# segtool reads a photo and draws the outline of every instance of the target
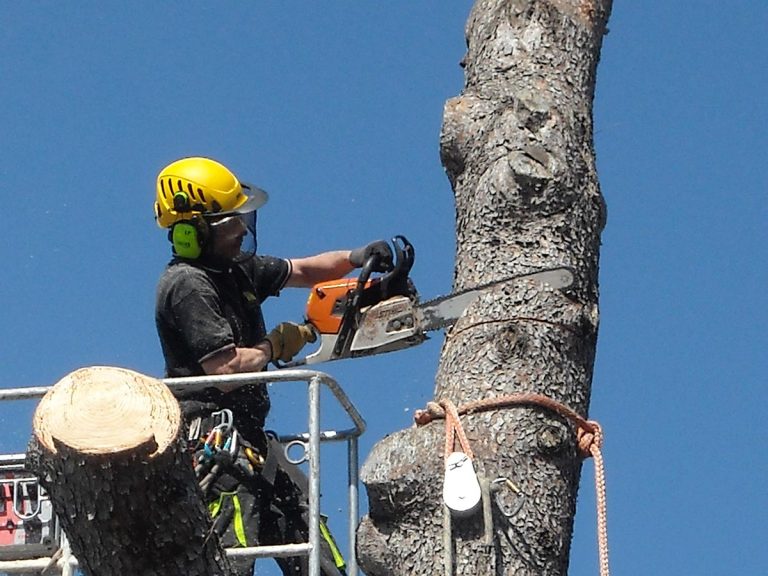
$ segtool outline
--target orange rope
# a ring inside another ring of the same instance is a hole
[[[602,429],[597,421],[587,420],[570,408],[546,396],[533,393],[520,393],[469,402],[458,407],[448,400],[442,400],[438,403],[429,401],[425,410],[416,410],[413,417],[419,427],[441,418],[446,419],[446,457],[449,452],[449,440],[451,451],[455,440],[453,434],[458,434],[462,449],[472,458],[468,442],[459,421],[459,415],[523,405],[533,405],[548,408],[573,422],[577,427],[577,443],[580,455],[584,458],[592,456],[595,463],[595,479],[599,562],[601,576],[609,576],[606,487],[604,462],[601,450],[603,441]]]
[[[457,436],[462,450],[470,459],[474,459],[473,453],[460,421],[459,414],[455,405],[449,400],[442,400],[439,404],[444,411],[444,416],[446,423],[446,434],[444,456],[446,461],[450,455],[454,451],[455,441]]]

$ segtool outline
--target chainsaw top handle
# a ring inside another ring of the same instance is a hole
[[[371,255],[364,264],[358,277],[355,288],[349,296],[334,350],[333,357],[341,357],[347,351],[351,341],[351,337],[355,330],[359,313],[364,301],[364,292],[367,296],[366,285],[380,261],[380,257],[376,255]],[[413,263],[414,257],[413,247],[404,236],[399,235],[391,239],[395,254],[395,261],[393,269],[376,279],[374,301],[377,302],[389,297],[389,290],[390,282],[393,286],[407,282],[407,277]]]
[[[394,263],[391,269],[382,275],[379,279],[382,284],[386,286],[391,279],[399,277],[403,274],[407,276],[413,264],[415,251],[412,245],[404,235],[396,235],[391,240],[394,253]],[[377,269],[381,259],[379,255],[373,253],[364,264],[358,277],[357,290],[361,292],[365,284],[370,278],[373,271]]]
[[[374,270],[378,265],[380,258],[378,255],[372,255],[365,262],[358,277],[355,292],[355,294],[361,293],[366,283],[369,279]]]
[[[395,255],[393,268],[378,279],[378,285],[375,290],[376,294],[372,295],[375,302],[387,299],[396,295],[404,295],[411,296],[415,295],[415,289],[409,279],[409,275],[415,259],[415,249],[405,236],[398,235],[392,238],[392,244]]]

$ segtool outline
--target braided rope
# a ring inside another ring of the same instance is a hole
[[[567,406],[544,395],[532,393],[519,393],[469,402],[456,407],[449,399],[438,402],[428,402],[425,410],[415,410],[414,419],[417,426],[423,426],[437,419],[446,419],[446,457],[448,453],[449,434],[451,451],[455,440],[453,436],[455,430],[464,451],[471,457],[471,450],[459,420],[460,415],[524,405],[533,405],[547,408],[570,420],[577,426],[577,444],[580,455],[584,458],[593,457],[595,464],[595,480],[599,562],[601,576],[610,576],[609,563],[605,469],[602,453],[603,435],[602,429],[598,422],[586,419]]]
[[[604,461],[601,449],[603,440],[602,430],[598,422],[590,421],[595,428],[595,432],[591,433],[585,432],[583,428],[579,428],[579,443],[582,450],[588,449],[595,462],[595,481],[599,559],[601,576],[609,576],[609,556],[608,547],[607,514],[606,486]]]
[[[470,444],[463,429],[456,406],[449,400],[441,400],[439,405],[443,410],[446,426],[444,458],[447,460],[450,454],[454,451],[455,441],[457,436],[462,450],[470,459],[475,459]]]

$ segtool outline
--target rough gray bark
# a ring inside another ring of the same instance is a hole
[[[597,64],[612,0],[479,0],[472,9],[466,28],[468,51],[464,61],[466,80],[462,95],[445,103],[440,155],[455,193],[457,242],[454,289],[461,289],[514,274],[559,265],[572,266],[578,280],[566,291],[543,290],[531,284],[507,285],[476,301],[446,337],[436,378],[435,398],[461,403],[521,392],[535,392],[549,397],[587,415],[598,326],[598,255],[605,212],[596,173],[592,140],[592,104]],[[573,425],[544,408],[521,407],[473,414],[461,418],[474,452],[477,472],[488,479],[509,478],[518,491],[505,484],[493,497],[494,544],[483,546],[482,514],[453,522],[455,574],[561,575],[566,574],[581,464]],[[375,446],[361,472],[369,497],[369,513],[358,530],[358,557],[368,576],[442,573],[444,556],[442,498],[444,423],[440,421],[391,435]]]
[[[27,468],[36,474],[48,492],[82,570],[86,576],[123,576],[129,574],[148,576],[226,576],[232,573],[215,536],[210,536],[211,520],[198,489],[189,456],[184,447],[182,418],[178,404],[169,391],[161,382],[134,372],[117,368],[93,367],[79,370],[62,379],[42,400],[35,413],[32,438],[27,453]]]

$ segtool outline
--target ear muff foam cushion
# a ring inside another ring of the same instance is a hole
[[[182,258],[193,259],[199,258],[202,252],[202,244],[198,229],[194,223],[183,221],[175,224],[172,229],[171,238],[175,253]]]

